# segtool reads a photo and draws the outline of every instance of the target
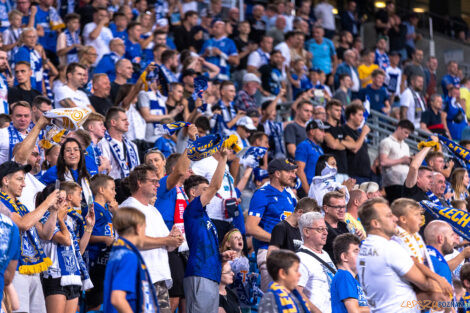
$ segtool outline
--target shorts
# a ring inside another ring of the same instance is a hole
[[[85,296],[85,303],[87,309],[96,307],[100,306],[103,302],[104,285],[105,271],[106,265],[96,264],[90,268],[89,273],[91,281],[93,282],[94,287],[86,291]]]
[[[41,281],[39,274],[26,275],[20,274],[17,270],[13,279],[13,286],[18,294],[20,308],[14,312],[42,313],[46,312],[45,299]]]
[[[184,290],[183,283],[184,275],[187,263],[187,256],[183,255],[186,253],[182,252],[173,251],[168,253],[170,270],[173,283],[172,287],[169,291],[169,298],[184,298]]]
[[[165,281],[160,281],[155,283],[154,282],[154,286],[156,291],[157,299],[159,307],[159,312],[162,313],[171,313],[171,309],[168,290],[167,286]]]
[[[81,286],[75,285],[61,286],[61,278],[45,278],[41,277],[41,282],[43,287],[44,297],[46,298],[52,295],[64,295],[66,298],[66,300],[71,300],[79,297],[81,292]]]

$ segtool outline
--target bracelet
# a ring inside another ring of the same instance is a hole
[[[94,228],[89,229],[91,228],[85,227],[85,232],[88,233],[92,233],[93,229]]]

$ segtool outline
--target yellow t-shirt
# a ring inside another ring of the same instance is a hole
[[[358,69],[359,78],[362,80],[371,75],[374,70],[379,69],[378,65],[376,64],[371,64],[370,66],[364,65],[366,64],[361,64],[358,68]],[[368,80],[363,83],[362,84],[362,88],[365,88],[368,84],[372,83],[372,79],[371,76]]]
[[[470,119],[470,91],[469,89],[465,87],[461,87],[460,90],[460,98],[465,100],[466,112],[467,118]]]
[[[345,216],[345,221],[350,232],[352,227],[355,230],[360,230],[365,234],[366,234],[365,230],[363,227],[362,223],[358,220],[355,219],[350,213],[346,213]]]

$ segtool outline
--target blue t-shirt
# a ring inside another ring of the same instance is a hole
[[[304,171],[307,179],[309,186],[312,180],[315,175],[315,170],[317,161],[320,156],[324,154],[323,149],[309,139],[306,139],[297,146],[295,154],[295,161],[300,161],[305,163]]]
[[[436,249],[433,247],[428,245],[427,248],[432,263],[434,268],[434,272],[439,275],[443,277],[452,285],[452,273],[449,267],[447,262],[440,252]]]
[[[387,99],[388,101],[388,94],[386,89],[383,85],[381,88],[377,89],[373,89],[370,84],[365,88],[362,88],[359,92],[359,99],[364,102],[368,98],[370,105],[370,109],[374,110],[381,111],[385,104],[384,104]]]
[[[176,203],[177,194],[176,187],[172,188],[171,190],[167,190],[167,183],[168,175],[160,179],[160,185],[157,190],[157,199],[154,206],[158,209],[167,227],[171,230],[173,226],[174,222],[174,211]]]
[[[114,250],[110,253],[110,257],[106,267],[104,283],[103,304],[103,312],[119,312],[111,305],[111,294],[113,290],[126,291],[126,299],[131,307],[133,312],[137,312],[137,294],[136,289],[139,283],[137,279],[139,267],[138,256],[132,251],[125,249],[121,249],[117,250]]]
[[[117,31],[117,27],[115,23],[113,22],[109,24],[109,28],[111,31],[113,35],[113,38],[119,38],[123,40],[124,42],[128,39],[128,35],[126,29],[122,31]]]
[[[294,99],[298,99],[296,98],[303,92],[312,88],[313,88],[313,84],[312,83],[306,74],[303,74],[300,78],[300,88],[298,88],[293,85],[292,84],[293,90],[293,95]],[[294,80],[298,80],[299,78],[297,74],[293,73],[292,72],[291,76]]]
[[[270,233],[276,224],[283,220],[293,212],[295,207],[292,197],[287,190],[283,190],[282,192],[268,184],[253,192],[254,193],[250,203],[249,211],[249,215],[259,217],[261,218],[259,225],[262,229]],[[261,248],[263,249],[267,249],[269,244],[268,242],[263,242],[253,238],[253,244],[256,251]]]
[[[349,298],[353,298],[358,300],[359,306],[367,306],[367,300],[363,291],[359,283],[352,275],[348,270],[338,269],[331,283],[331,300],[332,312],[339,313],[348,313],[343,301]]]
[[[58,179],[57,172],[57,166],[53,166],[47,170],[42,176],[40,180],[41,182],[47,186],[48,185],[54,183]],[[78,180],[78,172],[79,171],[71,169],[73,170],[70,170],[73,178],[76,183]]]
[[[165,158],[168,158],[171,154],[175,153],[176,147],[176,145],[174,141],[170,139],[166,138],[162,136],[163,137],[160,137],[155,141],[154,148],[156,148],[164,154]]]
[[[102,207],[99,203],[94,202],[95,222],[92,233],[93,236],[107,236],[112,237],[113,235],[112,214],[106,207]],[[99,255],[101,250],[106,249],[106,244],[102,242],[98,243],[88,244],[87,248],[88,252],[88,256],[90,261],[94,261]]]
[[[305,45],[306,50],[312,53],[313,57],[312,62],[312,68],[320,69],[326,74],[331,74],[333,65],[331,58],[336,55],[336,51],[333,42],[329,39],[323,37],[322,43],[318,44],[315,39],[311,39],[306,42]]]
[[[11,260],[18,260],[20,256],[20,245],[21,241],[18,227],[14,224],[12,220],[6,215],[0,214],[0,227],[1,231],[0,242],[3,244],[0,244],[0,255],[2,255],[2,258],[0,258],[0,302],[3,296],[4,282],[4,274]]]
[[[228,57],[233,55],[237,55],[238,53],[236,46],[233,40],[226,37],[224,37],[219,39],[211,38],[205,41],[201,49],[200,55],[203,55],[207,48],[217,48]],[[205,59],[211,63],[217,65],[220,69],[219,75],[221,79],[228,79],[230,76],[230,66],[227,60],[223,60],[220,56],[210,56]]]
[[[52,30],[50,26],[50,20],[49,11],[43,11],[38,4],[37,8],[37,12],[35,16],[35,29],[39,25],[43,26],[44,32],[44,36],[39,36],[38,41],[44,48],[44,49],[52,52],[56,52],[57,36],[57,32]]]
[[[95,74],[100,73],[104,73],[108,75],[109,79],[111,82],[115,80],[116,75],[115,70],[115,65],[116,63],[121,57],[116,54],[112,52],[112,53],[107,54],[103,55],[103,56],[95,68],[94,71]]]
[[[221,262],[219,250],[219,244],[217,235],[217,231],[201,202],[200,196],[191,201],[185,210],[183,215],[186,237],[189,248],[189,257],[185,273],[185,277],[194,276],[207,278],[220,284],[221,272]]]
[[[447,86],[448,85],[450,84],[456,87],[460,87],[460,78],[457,76],[452,76],[449,74],[448,74],[444,76],[443,77],[441,81],[441,85],[444,96],[446,96],[448,95]]]
[[[133,43],[129,40],[125,40],[126,51],[124,57],[128,59],[133,63],[140,64],[142,59],[142,55],[143,55],[141,47],[139,43]]]

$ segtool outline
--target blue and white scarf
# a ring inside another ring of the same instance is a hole
[[[160,67],[161,73],[162,71],[168,83],[178,82],[178,80],[174,73],[164,65],[161,65]]]
[[[121,178],[127,177],[132,169],[139,164],[139,157],[137,151],[134,150],[134,146],[124,135],[122,143],[125,150],[126,148],[125,155],[121,150],[117,142],[113,142],[113,140],[107,131],[105,133],[105,138],[108,143],[110,147],[111,152],[114,158],[118,163],[120,167],[121,174]]]
[[[8,129],[9,137],[9,159],[12,159],[13,157],[13,150],[16,144],[17,144],[23,141],[23,138],[18,130],[14,127],[12,122],[11,122],[7,129]],[[32,128],[31,124],[28,129],[28,133]]]
[[[174,123],[162,124],[158,123],[154,123],[155,130],[155,134],[159,136],[167,135],[171,136],[172,135],[181,128],[186,127],[190,125],[190,123],[186,122],[172,122]]]
[[[52,101],[53,99],[54,101],[54,95],[52,91],[51,84],[50,85],[49,71],[48,69],[44,69],[43,74],[44,84],[47,97]]]
[[[9,105],[7,96],[8,94],[8,86],[6,78],[3,74],[0,74],[0,97],[3,107],[3,112],[0,112],[0,113],[9,114]]]
[[[439,140],[446,149],[450,152],[457,157],[457,159],[462,166],[466,168],[466,164],[470,163],[470,151],[459,145],[453,141],[441,135],[438,135]]]
[[[240,160],[240,165],[247,167],[255,168],[259,166],[259,160],[263,158],[267,151],[267,148],[254,146],[250,146],[252,147],[247,148]]]
[[[66,42],[66,46],[69,47],[75,44],[81,44],[78,30],[72,33],[67,29],[64,32]],[[66,56],[67,58],[67,64],[69,64],[73,62],[78,62],[78,49],[74,48],[68,52]]]
[[[286,157],[286,152],[284,143],[283,126],[282,122],[276,122],[268,120],[269,121],[266,121],[264,125],[265,129],[265,133],[269,136],[270,139],[274,144],[272,148],[274,151],[274,158]]]
[[[144,260],[139,251],[134,245],[123,237],[119,237],[117,241],[114,244],[110,256],[110,260],[114,255],[118,255],[120,250],[128,250],[133,252],[137,256],[139,261],[138,266],[139,267],[137,281],[138,285],[136,289],[137,297],[137,301],[138,305],[135,313],[159,313],[159,308],[156,293],[146,265]]]
[[[269,64],[270,59],[270,55],[262,50],[261,48],[258,48],[256,51],[258,54],[260,58],[261,62],[260,61],[260,66],[264,65]]]
[[[434,204],[438,205],[442,205],[441,201],[439,199],[433,192],[429,190],[429,191],[426,192],[426,194],[430,201]],[[444,199],[446,205],[451,206],[450,201],[443,198],[443,201]]]
[[[226,124],[227,123],[234,119],[237,113],[235,109],[233,101],[229,103],[229,106],[225,105],[225,103],[220,100],[219,100],[218,104],[220,105],[222,113],[223,120]],[[231,127],[234,128],[235,128],[235,126]]]
[[[42,248],[36,228],[34,226],[29,229],[20,233],[21,237],[21,253],[18,270],[20,274],[24,274],[28,275],[33,274],[40,273],[47,270],[52,264],[51,259],[46,256]],[[0,192],[0,200],[12,213],[16,213],[22,217],[31,212],[19,201],[15,201],[5,193]]]

